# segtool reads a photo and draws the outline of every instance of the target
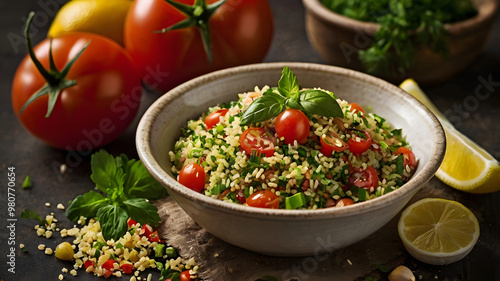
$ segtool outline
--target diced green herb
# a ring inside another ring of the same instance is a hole
[[[285,208],[288,209],[296,209],[306,204],[306,199],[304,193],[300,192],[301,193],[297,193],[292,196],[288,197],[286,197],[285,202]]]
[[[166,245],[161,243],[157,244],[154,248],[155,257],[158,258],[162,258],[165,253],[165,249]]]
[[[23,182],[22,187],[24,189],[28,189],[32,187],[31,178],[29,175],[27,176],[26,176]]]

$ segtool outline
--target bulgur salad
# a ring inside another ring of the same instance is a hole
[[[297,78],[289,68],[285,66],[277,87],[256,88],[252,91],[238,95],[239,100],[212,107],[197,120],[189,120],[173,150],[169,152],[173,172],[179,182],[189,188],[213,198],[254,207],[281,209],[313,209],[345,206],[379,197],[400,187],[411,178],[416,169],[418,162],[400,130],[392,128],[385,119],[374,113],[369,113],[358,104],[339,99],[330,91],[318,88],[310,89],[300,89]]]

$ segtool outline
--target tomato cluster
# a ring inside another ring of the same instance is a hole
[[[28,22],[25,34],[29,53],[20,64],[15,75],[12,87],[12,104],[14,112],[26,130],[55,148],[66,150],[88,151],[104,146],[119,137],[132,122],[139,108],[142,94],[142,81],[162,92],[199,75],[215,70],[237,65],[262,62],[270,46],[273,32],[273,18],[268,0],[136,0],[130,7],[123,26],[124,47],[109,38],[87,32],[65,32],[54,38],[46,39],[33,48],[29,34],[29,29],[33,14]]]

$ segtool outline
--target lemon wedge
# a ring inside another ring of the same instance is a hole
[[[500,190],[500,164],[492,155],[473,141],[458,131],[435,106],[420,88],[416,82],[412,79],[407,79],[401,83],[400,87],[426,105],[436,116],[441,123],[445,131],[447,144],[444,158],[442,163],[436,174],[439,179],[448,185],[459,190],[471,193],[490,193]]]
[[[480,232],[478,221],[474,215],[469,209],[458,202],[444,199],[434,198],[426,198],[418,201],[406,208],[403,212],[398,223],[398,232],[407,251],[415,258],[427,264],[440,265],[449,264],[457,261],[463,258],[472,250],[478,239]]]
[[[55,37],[74,32],[87,32],[99,34],[109,38],[123,46],[123,30],[126,15],[133,2],[129,0],[73,0],[65,4],[57,13],[52,23],[48,33],[48,37]]]

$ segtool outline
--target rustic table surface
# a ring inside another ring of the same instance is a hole
[[[34,221],[19,219],[20,212],[29,207],[43,214],[53,212],[61,221],[61,227],[70,227],[71,223],[66,220],[63,212],[54,207],[59,203],[66,203],[77,195],[82,194],[93,188],[90,178],[89,156],[78,153],[70,153],[51,148],[28,134],[16,119],[11,108],[11,82],[17,66],[27,52],[22,40],[22,29],[29,11],[36,11],[39,15],[36,27],[33,31],[33,40],[36,44],[44,38],[56,8],[60,7],[62,0],[36,0],[0,1],[0,58],[1,62],[0,89],[0,110],[1,114],[0,133],[0,178],[2,183],[0,201],[0,280],[56,280],[64,267],[71,268],[70,263],[57,260],[54,256],[47,256],[36,248],[41,242],[53,248],[63,240],[58,235],[48,241],[38,237],[33,229]],[[450,118],[458,129],[485,148],[496,158],[500,158],[500,17],[497,16],[493,32],[483,52],[472,65],[453,79],[440,85],[424,88],[429,97],[446,116]],[[477,244],[470,254],[461,261],[445,266],[430,266],[413,259],[404,249],[398,238],[394,220],[378,232],[359,243],[369,249],[373,242],[382,243],[381,235],[386,236],[388,243],[396,243],[397,251],[391,251],[383,254],[383,260],[375,261],[384,264],[405,264],[424,280],[500,280],[500,192],[486,195],[473,195],[457,191],[445,185],[434,177],[413,201],[420,197],[440,197],[456,200],[467,206],[477,217],[480,223],[481,235]],[[270,0],[275,18],[275,33],[273,45],[265,61],[292,61],[325,63],[308,42],[304,25],[304,9],[300,0]],[[112,154],[124,153],[131,157],[137,157],[134,141],[135,130],[139,118],[147,107],[161,94],[150,90],[145,92],[139,115],[134,124],[118,139],[105,148]],[[15,221],[8,214],[8,171],[11,166],[15,168]],[[94,276],[80,271],[77,278],[65,274],[67,280],[96,280]],[[374,266],[370,273],[360,272],[356,280],[382,276]],[[20,188],[26,175],[30,175],[34,186],[27,191]],[[16,242],[15,257],[11,259],[10,247],[12,242]],[[346,280],[341,271],[330,280]],[[488,90],[478,98],[475,94],[478,87]],[[60,164],[66,164],[68,168],[64,174],[59,173]],[[315,271],[307,273],[307,280],[315,280]],[[27,253],[22,252],[19,248],[20,242],[26,246]],[[15,274],[6,270],[15,265]],[[46,202],[52,203],[52,207],[45,207]],[[216,266],[199,262],[203,266]],[[247,270],[259,270],[254,267]]]

